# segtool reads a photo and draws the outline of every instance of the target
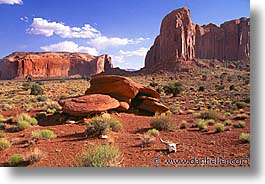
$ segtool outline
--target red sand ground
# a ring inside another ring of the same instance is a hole
[[[163,162],[167,159],[193,159],[194,157],[201,158],[215,158],[219,157],[227,159],[246,158],[250,159],[250,144],[244,144],[239,141],[239,135],[243,132],[250,132],[249,120],[247,120],[247,126],[242,129],[231,128],[231,131],[227,131],[219,133],[214,133],[214,127],[211,127],[209,132],[201,132],[194,128],[190,128],[190,123],[187,129],[179,129],[174,132],[160,132],[160,136],[152,146],[144,148],[140,147],[142,134],[150,127],[150,121],[152,117],[144,116],[138,116],[133,114],[121,113],[118,115],[113,113],[112,116],[120,120],[123,125],[123,129],[119,132],[110,134],[110,140],[103,140],[95,138],[91,139],[84,136],[84,132],[87,126],[75,124],[68,124],[49,126],[38,126],[29,128],[23,131],[12,133],[7,133],[6,137],[14,142],[12,146],[6,150],[0,151],[0,166],[4,166],[13,154],[18,153],[23,154],[28,152],[32,149],[36,147],[45,152],[45,158],[39,162],[29,165],[29,167],[68,167],[77,166],[77,157],[84,151],[93,145],[111,142],[119,147],[123,153],[123,159],[120,165],[122,167],[159,167],[163,166],[168,167],[189,167],[208,166],[201,164],[202,165],[176,164],[167,164]],[[31,132],[37,129],[49,129],[54,131],[58,137],[53,140],[42,140],[27,147],[27,143],[31,138]],[[177,153],[166,153],[167,147],[159,141],[159,138],[170,141],[180,143],[177,148]],[[176,120],[178,128],[182,120],[195,119],[190,115],[173,115]],[[250,166],[250,162],[237,165],[225,165],[219,164],[210,166],[223,166],[227,167],[238,166]],[[154,158],[160,158],[158,166],[154,164]],[[10,115],[13,113],[7,113]]]

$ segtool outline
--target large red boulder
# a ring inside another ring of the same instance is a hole
[[[119,107],[120,105],[119,101],[107,95],[98,94],[94,94],[92,95],[88,95],[77,97],[63,99],[59,100],[59,104],[62,106],[62,110],[63,112],[73,116],[86,116],[86,115],[98,113],[106,111],[111,109],[115,109]]]
[[[102,76],[97,76],[92,78],[90,82],[91,84],[90,89],[89,87],[85,93],[86,95],[95,94],[104,94],[109,95],[114,98],[122,102],[122,101],[127,103],[130,104],[132,99],[136,97],[137,94],[139,94],[156,98],[160,98],[160,95],[156,91],[152,89],[135,82],[129,78],[121,76],[109,75],[106,75]]]

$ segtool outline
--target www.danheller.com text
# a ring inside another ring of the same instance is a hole
[[[207,157],[199,158],[194,157],[190,159],[165,159],[163,160],[159,158],[155,158],[153,159],[154,163],[154,165],[166,164],[185,165],[221,165],[234,166],[238,165],[247,164],[249,163],[249,158],[234,158],[228,159],[219,157],[213,158],[209,158]]]

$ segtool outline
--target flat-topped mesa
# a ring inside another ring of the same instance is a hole
[[[56,52],[15,52],[10,55],[4,58],[0,62],[0,79],[23,79],[29,76],[36,78],[58,78],[69,77],[75,75],[91,75],[100,73],[113,67],[112,64],[111,59],[108,55],[94,56],[88,54],[82,53]]]
[[[207,25],[202,26],[192,23],[190,16],[190,10],[187,8],[179,8],[166,15],[161,24],[160,33],[156,38],[154,44],[147,53],[145,60],[145,69],[152,69],[163,68],[178,69],[185,65],[189,66],[192,63],[197,59],[216,59],[226,61],[245,61],[249,62],[250,54],[250,18],[242,18],[225,22],[219,27],[212,23]]]

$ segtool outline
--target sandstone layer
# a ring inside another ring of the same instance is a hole
[[[23,79],[29,76],[35,78],[58,78],[69,77],[75,75],[89,75],[98,74],[112,68],[112,64],[111,59],[108,55],[97,56],[93,56],[88,54],[83,53],[53,52],[28,53],[26,52],[16,52],[0,60],[0,79]]]
[[[190,10],[187,8],[180,8],[166,15],[162,22],[160,30],[160,35],[157,36],[153,45],[148,52],[145,59],[145,69],[155,69],[163,67],[168,68],[180,67],[181,66],[193,64],[198,59],[215,59],[223,61],[243,61],[247,63],[249,62],[250,54],[250,18],[242,18],[225,22],[219,26],[211,23],[211,24],[201,26],[192,22],[190,15]]]

